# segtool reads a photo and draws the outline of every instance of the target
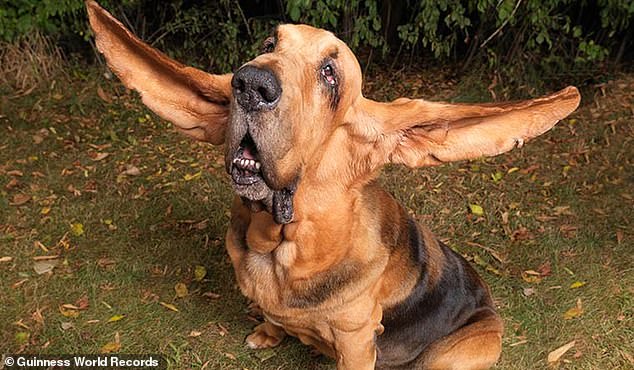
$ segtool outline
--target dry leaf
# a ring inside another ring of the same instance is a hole
[[[179,312],[178,308],[175,305],[160,301],[159,304],[170,310],[175,312]]]
[[[39,275],[46,274],[44,273],[52,272],[55,267],[59,264],[59,260],[55,259],[51,259],[53,260],[39,260],[34,262],[33,264],[33,268],[35,272]]]
[[[77,318],[80,314],[78,309],[71,305],[66,304],[59,306],[59,310],[62,315],[66,317],[75,318]]]
[[[197,331],[196,331],[192,330],[189,334],[189,337],[197,337],[203,334],[201,333],[203,332]]]
[[[12,261],[13,257],[7,256],[2,256],[4,257],[0,257],[0,263],[4,262],[8,262]]]
[[[123,172],[124,175],[133,176],[137,176],[141,175],[141,172],[139,168],[133,165],[126,165],[126,169]]]
[[[572,341],[556,349],[549,353],[547,358],[548,362],[548,363],[552,364],[556,362],[568,351],[575,345],[575,341]]]
[[[187,286],[183,283],[176,283],[174,287],[176,294],[177,297],[181,298],[185,297],[189,294]]]
[[[83,224],[79,223],[74,223],[72,224],[71,225],[71,232],[76,236],[82,236],[84,233],[84,229]]]
[[[581,287],[587,284],[585,283],[587,282],[583,282],[577,281],[570,285],[570,289],[576,289]]]
[[[474,204],[469,204],[469,206],[471,213],[477,216],[481,216],[484,214],[484,210],[483,209],[480,205]]]
[[[202,281],[205,276],[206,276],[207,272],[205,267],[200,265],[196,265],[194,271],[194,280],[197,281]]]
[[[75,307],[76,305],[79,310],[84,310],[88,308],[89,307],[89,303],[88,296],[86,295],[82,295],[75,303]]]
[[[61,325],[62,330],[66,331],[67,330],[74,327],[74,324],[70,322],[62,322]]]
[[[190,181],[198,179],[201,175],[202,173],[200,170],[199,172],[192,174],[187,174],[182,178],[186,181]]]
[[[101,349],[101,353],[105,354],[114,352],[118,352],[121,349],[120,336],[118,332],[116,332],[114,342],[109,342],[104,345]]]
[[[583,310],[581,300],[582,299],[578,298],[576,304],[576,306],[569,309],[563,314],[563,319],[568,320],[579,317],[583,314]]]
[[[115,315],[111,317],[107,320],[108,323],[113,322],[119,321],[126,317],[125,315]]]
[[[20,206],[25,204],[31,200],[31,196],[22,193],[18,193],[13,196],[12,200],[11,205],[16,206]]]
[[[5,185],[5,189],[10,190],[20,185],[20,181],[15,178],[11,178],[11,180]]]
[[[112,103],[112,100],[109,95],[105,93],[105,92],[99,85],[97,88],[97,94],[101,100],[102,100],[107,103]]]
[[[110,153],[100,152],[95,152],[93,153],[89,153],[89,157],[94,161],[100,161],[106,158],[110,155]]]

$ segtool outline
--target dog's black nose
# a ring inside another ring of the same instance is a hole
[[[281,87],[275,75],[269,70],[247,65],[238,70],[234,75],[231,82],[235,98],[236,97],[238,104],[248,111],[268,110],[274,108],[277,104],[281,95],[282,91]]]

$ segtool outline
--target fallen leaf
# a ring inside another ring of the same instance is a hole
[[[176,296],[180,298],[186,297],[189,294],[187,286],[183,283],[177,283],[176,285],[175,283],[174,289],[176,293]]]
[[[623,231],[619,230],[617,230],[616,233],[616,240],[618,245],[620,245],[622,242],[624,236]]]
[[[207,273],[206,269],[205,267],[200,265],[196,265],[194,271],[194,280],[197,281],[202,281],[206,275]]]
[[[19,186],[20,182],[20,181],[15,178],[11,178],[11,180],[5,185],[5,189],[10,190]]]
[[[22,193],[18,193],[13,196],[12,200],[11,205],[16,206],[20,206],[25,204],[31,200],[31,196]]]
[[[101,353],[105,354],[114,352],[118,352],[121,349],[120,336],[118,332],[115,333],[115,338],[113,342],[109,342],[105,344],[105,345],[101,347]]]
[[[6,174],[10,176],[16,176],[21,177],[23,176],[23,172],[18,170],[11,170],[6,172]]]
[[[59,306],[59,310],[62,315],[66,317],[74,318],[78,317],[80,313],[78,309],[74,308],[70,308],[74,306],[66,304],[64,305]]]
[[[89,307],[89,303],[88,296],[86,295],[82,295],[75,303],[75,307],[76,305],[79,310],[84,310],[88,308]]]
[[[97,88],[97,94],[100,99],[107,103],[112,103],[112,100],[110,96],[106,94],[104,90],[99,86]]]
[[[541,275],[537,272],[533,270],[527,270],[522,272],[521,276],[524,281],[528,283],[540,283],[542,280]]]
[[[484,214],[484,210],[483,209],[480,205],[474,204],[469,204],[469,206],[471,213],[477,216],[481,216]]]
[[[550,275],[552,271],[551,267],[551,263],[548,261],[539,266],[538,269],[539,273],[541,277],[545,277]]]
[[[61,325],[62,330],[66,331],[67,330],[75,326],[74,325],[74,324],[70,322],[62,322]]]
[[[203,332],[197,331],[192,330],[189,334],[188,336],[191,337],[197,337],[203,334],[201,333]]]
[[[528,297],[531,296],[535,294],[535,290],[534,288],[526,287],[528,288],[523,288],[523,294]]]
[[[175,305],[160,301],[159,304],[170,310],[175,312],[179,312],[178,308]]]
[[[124,175],[133,176],[137,176],[141,175],[141,172],[139,168],[133,165],[126,165],[126,169],[123,172]]]
[[[534,235],[525,227],[519,227],[518,229],[512,232],[511,238],[513,241],[530,240],[534,239]]]
[[[563,314],[563,319],[568,320],[579,317],[583,314],[583,310],[581,300],[582,299],[578,298],[575,307],[573,307],[569,309]]]
[[[550,363],[554,363],[558,361],[564,354],[572,348],[574,347],[576,341],[572,341],[556,349],[549,353],[547,359],[549,364]]]
[[[585,282],[575,281],[577,282],[573,282],[570,286],[570,289],[576,289],[584,286],[585,284],[586,286],[586,282]]]
[[[192,174],[185,174],[185,176],[183,176],[183,179],[186,181],[191,181],[197,179],[201,176],[202,172],[200,170],[199,172]]]
[[[84,233],[84,228],[83,224],[79,223],[74,223],[72,224],[71,225],[71,232],[76,236],[82,236]]]
[[[55,259],[53,260],[43,260],[35,261],[33,264],[33,268],[35,272],[39,275],[40,275],[53,271],[54,268],[59,264],[59,260]]]
[[[221,295],[216,293],[210,292],[206,292],[201,295],[204,297],[206,297],[212,299],[217,299],[221,298]]]
[[[9,262],[13,260],[13,257],[7,256],[2,256],[4,257],[0,257],[0,263],[5,262]]]
[[[236,356],[230,353],[225,353],[224,355],[228,358],[235,361],[237,359]]]
[[[48,215],[50,213],[51,209],[50,207],[43,207],[40,212],[41,215]]]
[[[32,313],[31,318],[36,322],[41,325],[44,325],[44,318],[42,314],[42,309],[38,308]]]
[[[106,158],[110,155],[110,153],[100,152],[95,152],[93,153],[89,153],[89,157],[94,161],[100,161]]]
[[[126,316],[121,314],[119,315],[115,315],[111,317],[106,321],[109,323],[119,321],[126,317]]]

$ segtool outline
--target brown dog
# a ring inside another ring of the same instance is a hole
[[[361,67],[348,47],[329,32],[302,25],[281,25],[264,44],[263,54],[241,67],[234,75],[213,75],[181,64],[143,43],[94,1],[86,2],[98,48],[125,85],[139,92],[145,104],[188,136],[214,144],[226,144],[226,166],[236,192],[226,243],[241,291],[260,306],[267,320],[246,338],[250,348],[275,347],[287,333],[337,359],[337,369],[484,369],[494,365],[501,351],[502,322],[494,309],[488,288],[463,258],[439,242],[426,227],[416,223],[399,203],[374,181],[382,165],[392,162],[418,167],[503,153],[546,131],[576,108],[581,98],[573,86],[546,97],[515,103],[471,105],[401,99],[388,103],[375,102],[361,96]]]

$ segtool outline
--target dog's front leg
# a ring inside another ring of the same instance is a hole
[[[376,328],[372,325],[368,325],[360,330],[352,332],[342,332],[336,333],[336,340],[335,344],[336,352],[337,370],[372,370],[375,368],[376,356],[376,346],[375,342]]]
[[[382,314],[381,306],[377,303],[364,300],[359,302],[343,315],[343,319],[339,324],[332,328],[335,340],[334,345],[336,352],[337,370],[374,370],[377,356],[376,336],[382,334],[384,328],[381,324]],[[356,319],[362,319],[361,325]]]

